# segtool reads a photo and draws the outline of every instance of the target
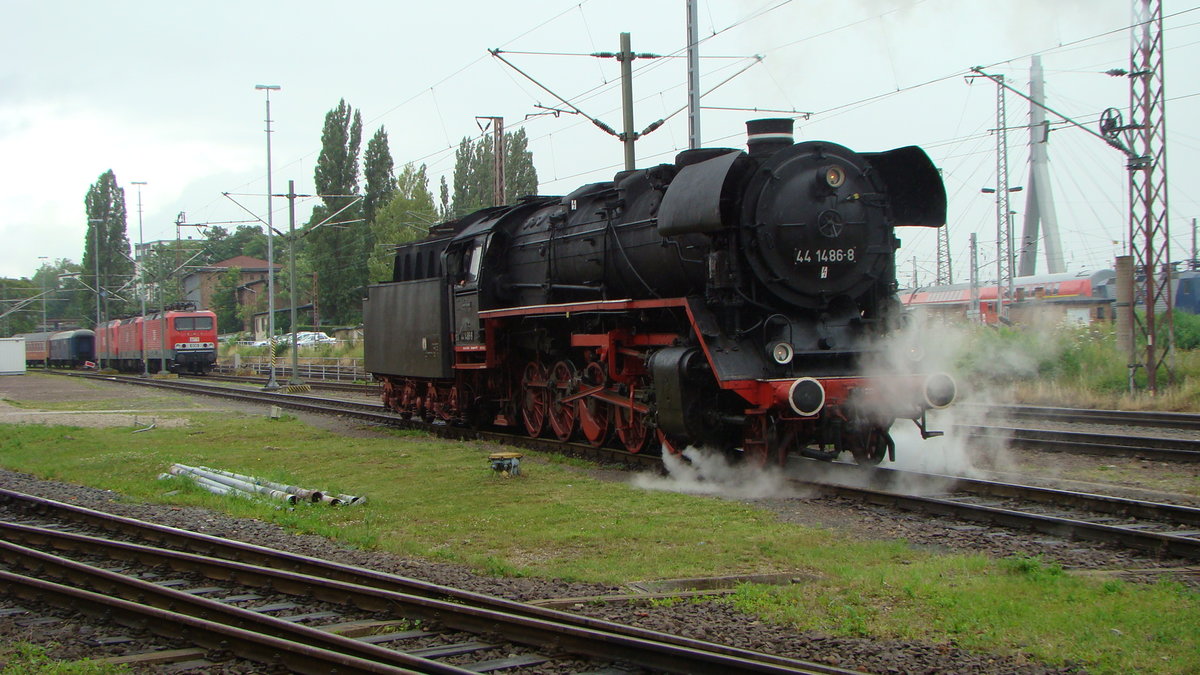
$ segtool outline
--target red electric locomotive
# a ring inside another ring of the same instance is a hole
[[[97,356],[103,367],[110,367],[125,372],[142,372],[144,359],[150,372],[156,372],[164,368],[170,372],[207,373],[216,363],[217,330],[215,313],[206,310],[196,311],[188,304],[169,308],[164,312],[154,312],[145,317],[137,316],[106,322],[97,333]]]

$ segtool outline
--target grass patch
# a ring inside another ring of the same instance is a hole
[[[1055,565],[1033,558],[988,559],[969,555],[919,558],[904,566],[886,564],[839,566],[839,572],[808,586],[745,586],[733,597],[735,605],[773,620],[839,635],[946,641],[967,649],[1029,655],[1052,663],[1082,662],[1092,673],[1195,673],[1200,666],[1200,627],[1196,625],[1200,604],[1196,594],[1173,582],[1144,585],[1088,579],[1067,574]]]
[[[76,661],[61,661],[50,658],[47,654],[45,647],[25,642],[18,642],[0,646],[0,675],[102,675],[131,672],[127,665],[100,664],[88,659]]]
[[[949,368],[961,384],[995,393],[995,399],[1042,405],[1134,410],[1192,411],[1200,407],[1200,317],[1180,312],[1175,314],[1176,348],[1172,358],[1174,379],[1168,378],[1166,368],[1159,372],[1157,395],[1147,393],[1145,368],[1138,369],[1134,379],[1136,390],[1129,392],[1128,354],[1117,351],[1114,325],[1038,327],[1016,326],[988,327],[962,324],[938,325],[935,331],[955,336]],[[1145,354],[1144,344],[1137,349],[1138,354]],[[1158,344],[1166,344],[1165,336],[1160,336]]]
[[[1152,490],[1200,496],[1200,476],[1186,471],[1173,470],[1173,465],[1169,463],[1154,463],[1153,467],[1147,468],[1142,461],[1107,457],[1096,459],[1098,463],[1087,468],[1064,471],[1061,477],[1074,480],[1089,481],[1130,485]]]
[[[1136,586],[1074,577],[1036,558],[995,561],[976,556],[942,555],[910,549],[904,542],[857,542],[833,532],[787,524],[750,504],[698,496],[639,490],[625,484],[597,481],[577,470],[578,463],[525,450],[521,476],[504,478],[492,471],[486,458],[495,445],[445,441],[409,431],[368,438],[341,437],[295,420],[194,412],[190,426],[132,434],[130,428],[86,428],[21,425],[0,426],[0,465],[55,480],[107,488],[134,500],[203,506],[235,515],[278,523],[297,532],[320,534],[353,545],[463,564],[497,576],[544,576],[603,583],[716,575],[788,572],[816,580],[788,587],[744,585],[730,601],[770,619],[837,634],[922,639],[1000,653],[1027,653],[1055,664],[1078,660],[1098,673],[1172,673],[1200,669],[1200,598],[1175,585]],[[336,508],[221,497],[155,477],[174,462],[215,467],[291,484],[369,497],[367,505]]]

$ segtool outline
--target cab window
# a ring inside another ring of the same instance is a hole
[[[465,281],[467,285],[473,285],[477,282],[482,262],[484,245],[483,241],[479,239],[467,253],[464,261],[465,273]]]
[[[210,330],[214,327],[212,317],[201,316],[199,317],[179,317],[174,320],[174,324],[175,330],[183,331],[196,330]]]

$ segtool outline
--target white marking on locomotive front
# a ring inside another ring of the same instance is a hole
[[[822,266],[820,274],[820,278],[825,280],[828,276],[828,272],[829,270],[828,266]]]

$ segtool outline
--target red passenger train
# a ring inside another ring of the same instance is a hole
[[[102,367],[109,367],[126,372],[141,372],[144,358],[148,363],[148,367],[156,372],[161,368],[165,359],[165,369],[176,373],[185,372],[202,375],[212,369],[216,362],[217,326],[215,314],[211,311],[195,311],[190,304],[142,316],[114,320],[104,323],[96,333],[96,356]]]

